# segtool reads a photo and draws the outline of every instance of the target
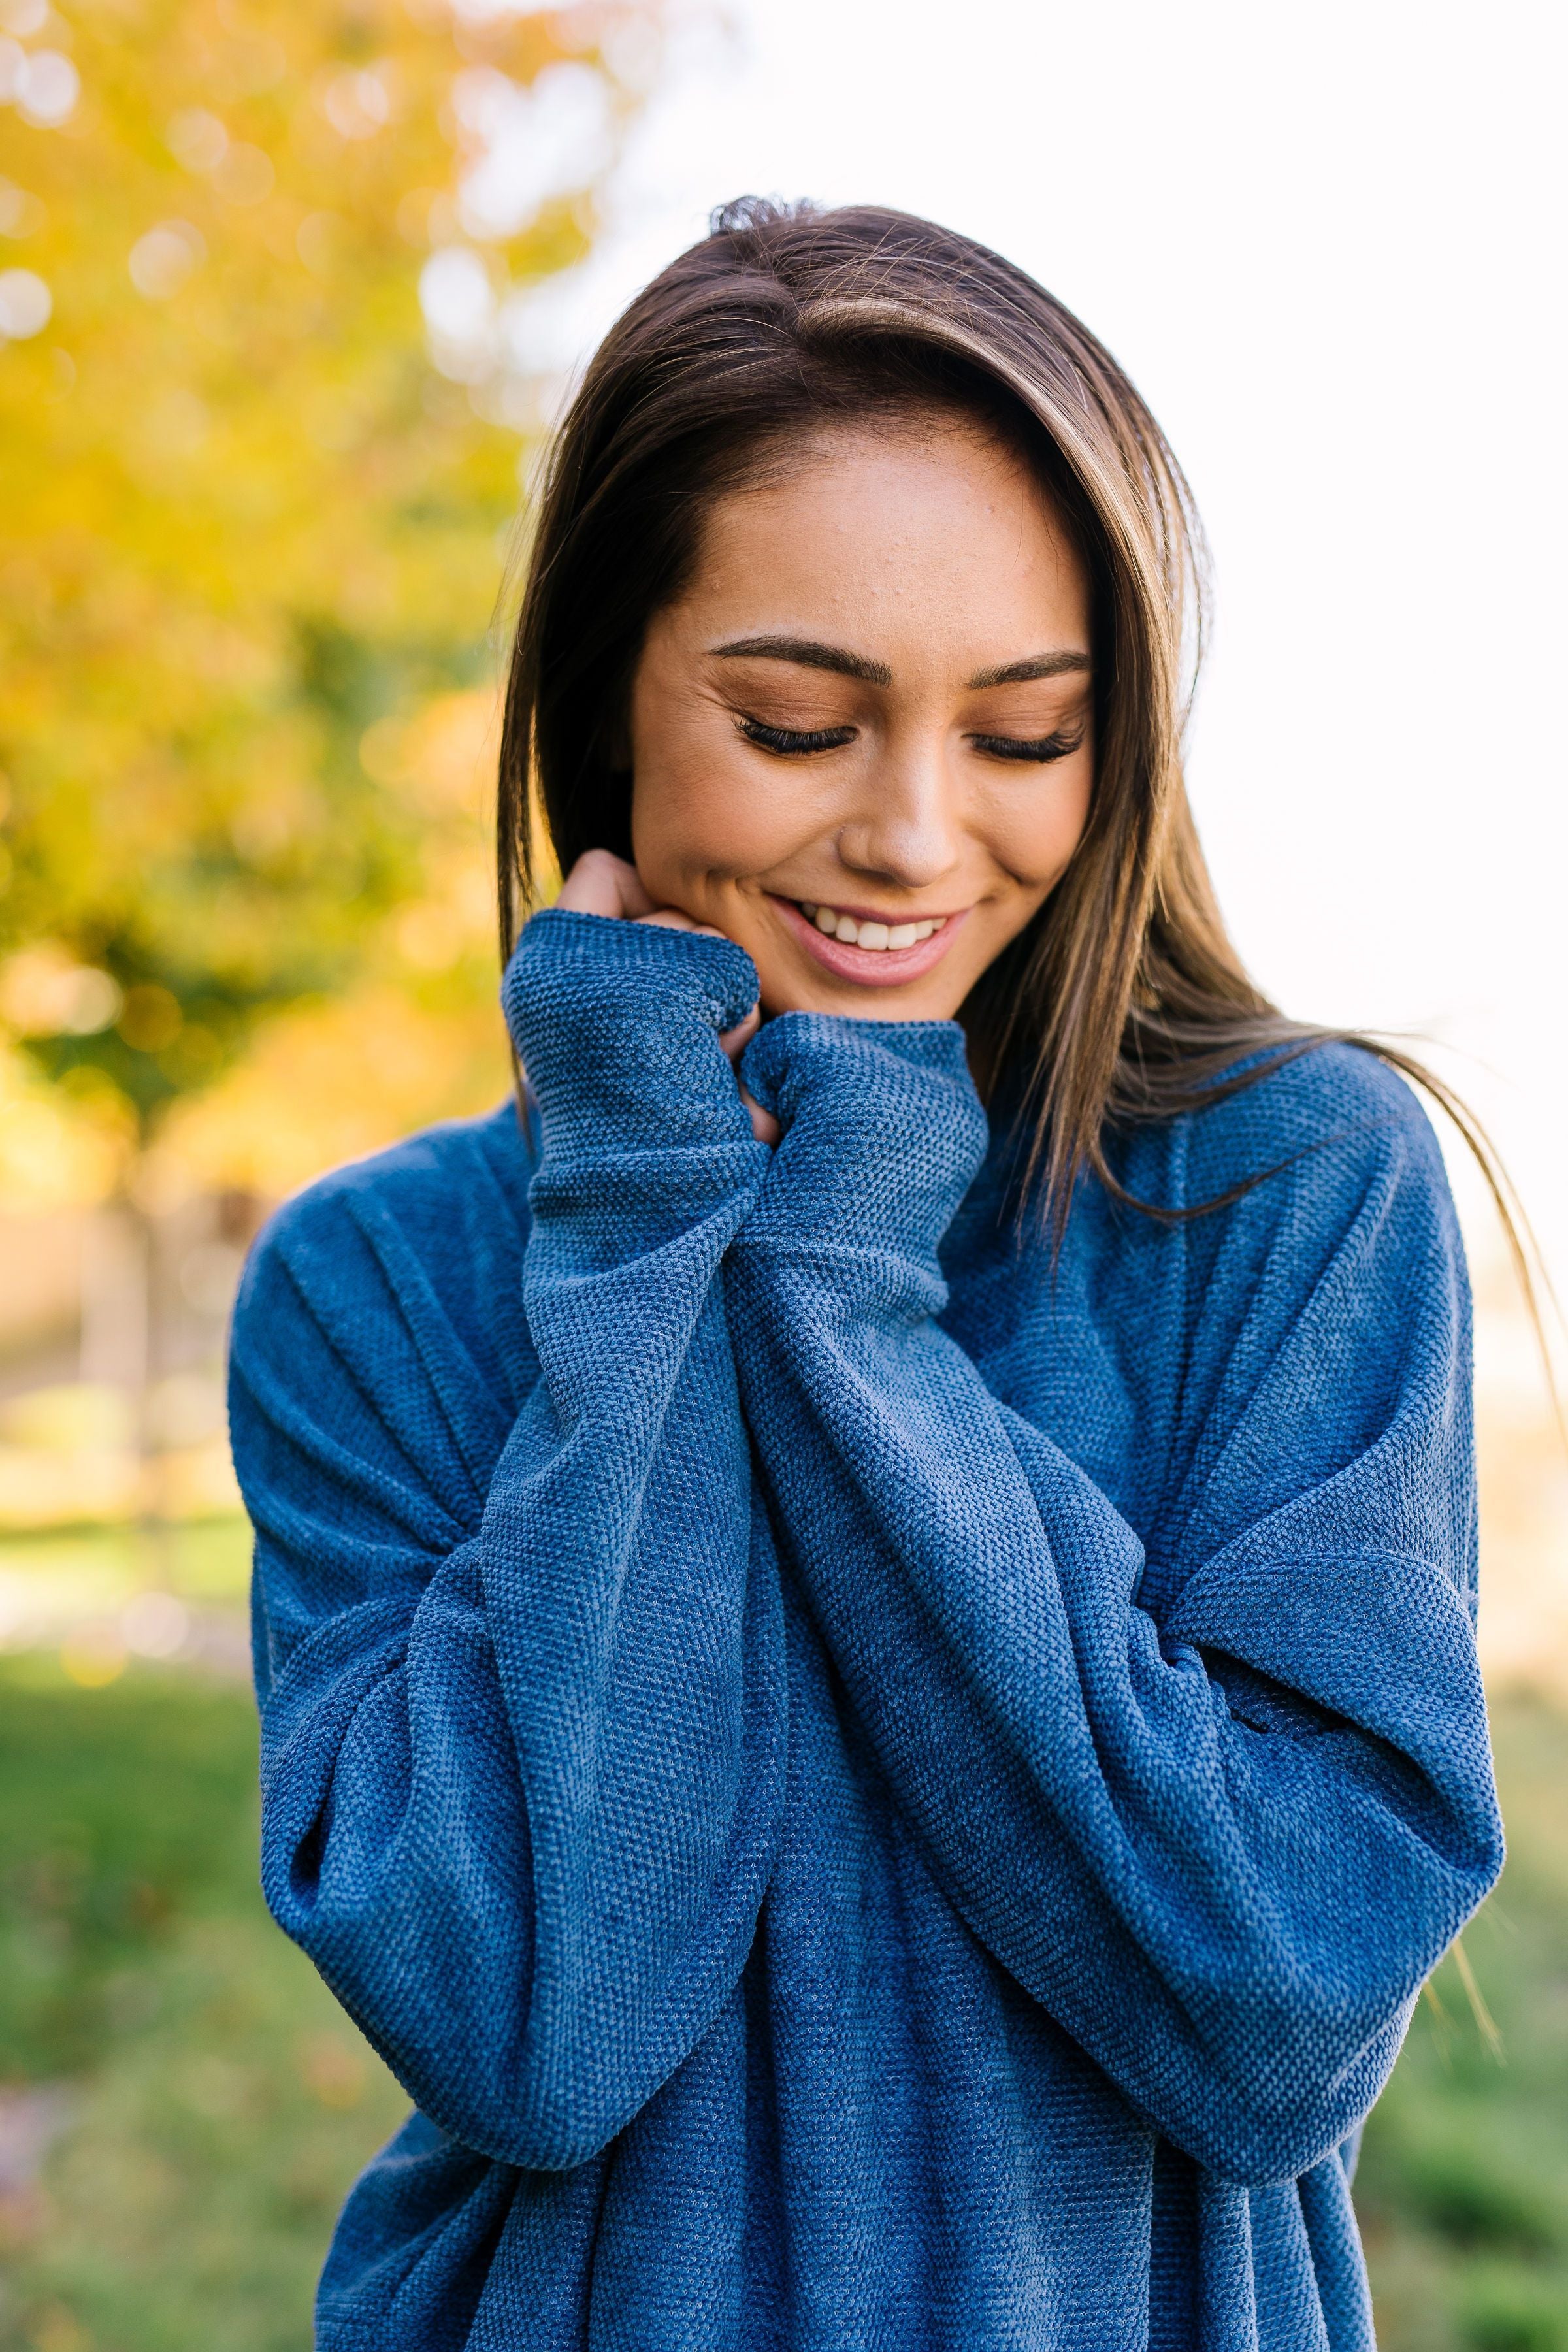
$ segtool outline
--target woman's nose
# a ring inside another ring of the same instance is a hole
[[[857,805],[837,829],[837,842],[840,858],[851,869],[911,888],[931,886],[960,862],[961,835],[954,789],[940,752],[906,751],[901,756],[875,761],[861,781]]]

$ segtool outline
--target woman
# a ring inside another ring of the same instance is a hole
[[[1405,1085],[1371,1053],[1284,1023],[1243,976],[1209,892],[1177,766],[1193,541],[1183,479],[1137,394],[1088,332],[1018,271],[964,239],[895,214],[739,205],[637,300],[599,352],[558,441],[515,650],[502,769],[503,939],[529,883],[531,793],[568,881],[510,951],[503,995],[528,1103],[427,1135],[321,1182],[277,1218],[249,1268],[233,1343],[235,1448],[255,1523],[268,1900],[418,2104],[352,2194],[321,2283],[319,2341],[342,2347],[796,2347],[1352,2350],[1373,2341],[1349,2184],[1360,2125],[1387,2075],[1421,1981],[1496,1876],[1501,1853],[1472,1634],[1476,1567],[1465,1272],[1436,1144]]]

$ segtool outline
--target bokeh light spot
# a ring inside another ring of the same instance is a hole
[[[189,1613],[183,1602],[169,1593],[151,1590],[135,1596],[121,1613],[120,1629],[127,1650],[147,1659],[164,1660],[177,1655],[187,1639],[190,1625]]]
[[[25,120],[37,127],[55,128],[65,122],[75,110],[80,92],[80,78],[76,65],[62,51],[44,49],[28,56],[16,102]]]
[[[60,1647],[60,1665],[67,1677],[82,1688],[107,1687],[123,1673],[127,1663],[127,1649],[117,1627],[104,1624],[87,1624],[73,1630]]]
[[[0,1018],[19,1036],[92,1035],[111,1027],[121,1008],[121,992],[110,972],[79,962],[59,942],[41,941],[16,952],[0,970]]]
[[[361,139],[372,136],[390,120],[392,112],[391,85],[385,67],[342,71],[324,81],[319,93],[321,109],[331,127],[344,139]]]
[[[148,230],[132,247],[127,264],[133,285],[145,298],[163,301],[176,292],[205,256],[205,243],[197,228],[186,221],[174,218]]]
[[[37,273],[26,268],[11,268],[0,272],[0,335],[11,340],[26,340],[39,333],[52,316],[53,299],[47,283]]]
[[[230,145],[211,173],[214,186],[225,202],[238,206],[249,206],[261,203],[272,193],[276,175],[270,158],[258,146],[241,142]]]
[[[47,215],[46,207],[37,196],[8,181],[0,180],[0,235],[19,239],[31,236],[43,226]]]
[[[211,173],[223,160],[230,145],[227,131],[219,118],[206,109],[184,109],[171,119],[166,134],[166,144],[183,167],[194,173]]]
[[[184,1024],[180,1004],[171,991],[157,983],[142,982],[129,989],[117,1025],[121,1035],[134,1050],[156,1054],[173,1043]]]

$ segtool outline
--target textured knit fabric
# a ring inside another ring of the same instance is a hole
[[[718,1037],[754,1000],[755,970],[730,942],[552,910],[526,927],[504,996],[538,1108],[531,1137],[510,1108],[340,1171],[283,1210],[252,1257],[235,1327],[233,1436],[257,1535],[256,1664],[263,1715],[264,1879],[269,1905],[405,2085],[418,2111],[352,2192],[320,2290],[319,2343],[347,2352],[1364,2352],[1373,2334],[1348,2183],[1358,2127],[1387,2075],[1421,1980],[1497,1874],[1501,1847],[1473,1641],[1475,1547],[1466,1279],[1435,1139],[1402,1083],[1352,1049],[1319,1048],[1203,1112],[1121,1138],[1119,1177],[1137,1197],[1178,1211],[1262,1177],[1228,1207],[1160,1223],[1082,1185],[1058,1259],[1016,1218],[1007,1135],[988,1132],[955,1026],[780,1016],[747,1049],[745,1081],[785,1130],[776,1150],[755,1142]]]

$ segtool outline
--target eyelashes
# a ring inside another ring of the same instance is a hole
[[[801,730],[773,727],[753,718],[742,717],[737,722],[742,737],[772,754],[785,757],[802,757],[844,747],[855,739],[858,730],[851,726],[813,730]],[[973,735],[967,739],[973,749],[986,756],[1014,762],[1048,764],[1071,755],[1079,749],[1085,737],[1079,731],[1060,730],[1038,739],[1021,739],[1005,736]]]
[[[968,739],[974,748],[989,756],[1004,760],[1044,764],[1059,761],[1079,750],[1084,739],[1081,731],[1075,733],[1060,730],[1042,738],[1026,739],[994,736],[973,736]]]
[[[739,722],[741,732],[749,740],[768,751],[784,756],[799,756],[843,747],[854,739],[857,730],[852,726],[808,731],[774,728],[754,719],[743,718]]]

